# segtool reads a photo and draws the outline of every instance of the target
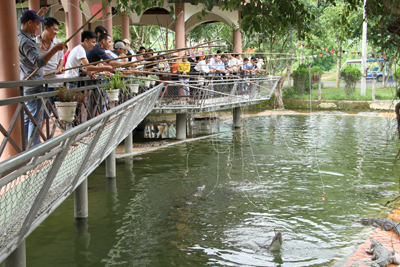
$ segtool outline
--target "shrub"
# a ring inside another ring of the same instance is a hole
[[[297,95],[301,96],[304,92],[309,92],[310,87],[309,78],[309,70],[308,70],[306,65],[302,64],[304,65],[300,65],[297,69],[292,72],[291,77],[293,80],[293,85],[294,89],[297,93]]]
[[[360,70],[350,65],[341,70],[340,72],[341,78],[342,79],[345,81],[345,93],[346,95],[350,95],[354,94],[355,90],[356,83],[361,79],[361,76],[362,74]]]
[[[285,98],[295,98],[297,93],[297,92],[294,87],[294,86],[290,87],[286,87],[282,88],[282,97]]]
[[[393,73],[394,79],[398,82],[400,82],[400,68],[397,68],[395,72]]]
[[[323,73],[323,72],[319,66],[315,66],[310,69],[310,70],[312,81],[313,82],[319,82],[320,79]]]

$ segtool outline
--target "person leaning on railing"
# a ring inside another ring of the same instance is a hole
[[[34,80],[43,78],[43,70],[41,67],[45,66],[56,53],[63,50],[65,43],[61,42],[54,45],[47,53],[40,55],[35,40],[31,37],[36,31],[39,28],[40,24],[47,21],[43,19],[33,10],[27,10],[21,14],[20,21],[21,19],[21,28],[18,32],[19,53],[20,59],[20,78],[25,79],[33,73],[38,68],[40,68],[35,75],[30,78]],[[43,118],[42,113],[38,114],[42,104],[41,99],[35,99],[30,101],[25,102],[25,104],[40,128]],[[26,142],[28,142],[32,134],[34,134],[32,146],[34,146],[40,143],[40,137],[37,132],[33,133],[35,125],[31,121],[25,112],[24,117]],[[24,95],[36,94],[44,91],[43,85],[37,86],[28,86],[24,87]]]
[[[179,77],[179,81],[184,85],[183,88],[182,93],[180,92],[179,94],[180,96],[189,97],[190,93],[190,90],[188,86],[190,78],[187,76],[190,71],[190,62],[188,62],[186,55],[178,64],[178,70],[181,76]]]

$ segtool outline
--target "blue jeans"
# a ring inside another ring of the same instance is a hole
[[[67,88],[70,89],[78,88],[78,82],[68,82],[67,84]]]
[[[36,129],[40,129],[42,124],[43,119],[42,112],[40,115],[39,112],[42,106],[42,103],[40,99],[36,99],[29,101],[25,102],[25,104],[27,108],[32,115],[38,124]],[[31,147],[35,146],[41,143],[40,140],[40,136],[38,132],[34,130],[35,126],[34,125],[25,112],[24,115],[24,126],[25,130],[26,144],[28,144],[28,142],[33,133],[34,136],[33,141]],[[41,93],[44,91],[43,86],[39,86],[34,89],[23,93],[25,94],[23,95],[31,95],[39,93]]]

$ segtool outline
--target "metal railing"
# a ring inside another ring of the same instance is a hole
[[[88,176],[145,117],[152,109],[159,97],[162,88],[161,84],[111,109],[56,136],[37,146],[0,163],[0,263],[59,205],[75,190],[78,185]]]
[[[159,111],[168,110],[194,109],[195,112],[206,112],[208,108],[219,109],[227,108],[227,105],[236,105],[241,104],[248,105],[258,101],[269,99],[278,83],[280,77],[276,76],[252,77],[201,77],[194,79],[184,79],[171,80],[176,84],[165,83],[160,101],[156,104],[154,108]],[[206,89],[206,91],[201,89]]]

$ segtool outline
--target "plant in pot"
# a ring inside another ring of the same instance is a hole
[[[152,87],[153,86],[156,84],[156,80],[160,80],[159,79],[158,75],[148,75],[148,79],[151,79],[150,83]]]
[[[125,86],[124,78],[118,73],[120,72],[116,72],[115,74],[110,77],[106,77],[106,83],[104,83],[104,88],[106,92],[108,99],[110,102],[114,102],[119,100],[119,95],[120,89],[126,90],[124,86]]]
[[[55,107],[56,107],[59,119],[62,122],[72,123],[74,121],[77,104],[85,101],[86,95],[81,92],[77,92],[74,90],[69,90],[64,87],[64,86],[59,88],[60,89],[55,92]]]
[[[133,77],[128,80],[128,84],[130,88],[131,93],[136,94],[138,94],[139,90],[139,87],[142,86],[142,87],[144,86],[144,82],[143,81],[139,79],[135,79],[135,77]]]

